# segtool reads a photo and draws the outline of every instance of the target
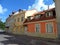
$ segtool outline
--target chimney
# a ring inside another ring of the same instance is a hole
[[[15,12],[12,12],[13,15]]]
[[[9,15],[10,18],[12,15]]]
[[[24,10],[21,9],[18,10],[19,12]]]

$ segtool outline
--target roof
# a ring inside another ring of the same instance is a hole
[[[53,8],[51,9],[42,11],[34,14],[34,18],[32,20],[28,20],[28,18],[26,19],[24,23],[32,22],[45,20],[55,19],[56,17],[55,18],[56,15],[48,17],[47,18],[45,13],[49,11],[53,11],[54,10],[55,12],[55,8]],[[40,14],[42,16],[40,18],[36,19],[35,20],[35,15],[37,15]],[[30,15],[30,17],[31,17],[31,16]]]

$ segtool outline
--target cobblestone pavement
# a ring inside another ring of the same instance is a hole
[[[60,43],[56,42],[49,41],[45,41],[43,38],[43,40],[39,38],[29,36],[23,35],[25,36],[21,35],[19,36],[15,35],[5,34],[6,33],[2,34],[4,33],[0,34],[0,45],[60,45]]]

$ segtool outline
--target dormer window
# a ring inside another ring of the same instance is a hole
[[[53,14],[52,10],[50,13],[49,11],[49,16],[52,16]]]
[[[40,18],[41,15],[37,14],[39,15],[35,15],[36,20],[37,19]]]
[[[33,16],[29,16],[28,18],[27,16],[28,20],[32,20],[34,17]]]
[[[53,11],[53,15],[56,15],[56,13],[54,9]]]
[[[56,17],[56,13],[54,9],[53,12],[53,16]]]
[[[46,17],[48,17],[53,15],[53,12],[51,10],[50,12],[46,12]]]
[[[31,21],[34,17],[30,17]]]
[[[30,16],[26,18],[28,19],[29,20],[30,20]]]

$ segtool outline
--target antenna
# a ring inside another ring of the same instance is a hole
[[[49,4],[48,6],[48,11],[49,9]]]

